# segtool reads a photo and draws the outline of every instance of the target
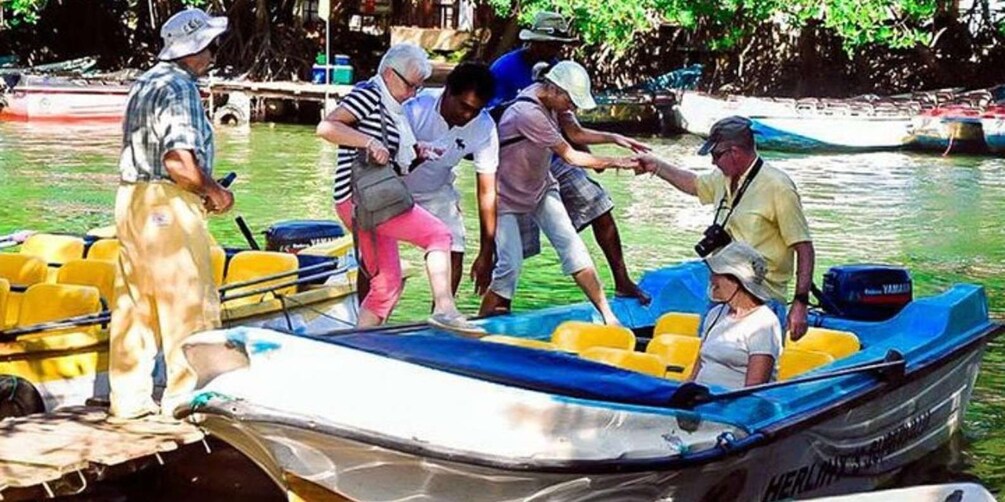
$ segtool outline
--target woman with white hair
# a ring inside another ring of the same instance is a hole
[[[341,220],[352,229],[356,227],[352,180],[353,165],[358,154],[366,154],[375,164],[384,165],[390,163],[396,175],[405,176],[422,160],[435,156],[437,152],[417,143],[403,114],[402,103],[417,93],[432,70],[425,51],[414,44],[399,44],[390,48],[385,54],[374,77],[357,85],[317,127],[318,136],[339,146],[333,193],[336,210]],[[370,275],[370,287],[362,302],[358,322],[360,328],[384,323],[399,299],[402,291],[402,277],[398,247],[399,240],[411,243],[425,250],[426,268],[433,294],[434,310],[429,320],[430,324],[444,329],[466,333],[479,332],[456,308],[450,286],[450,266],[451,232],[440,220],[416,204],[402,213],[378,224],[373,231],[355,228],[362,270]]]
[[[773,297],[765,282],[767,267],[764,257],[756,250],[744,242],[734,241],[706,257],[705,261],[711,272],[709,288],[710,300],[719,303],[706,314],[699,358],[690,379],[704,385],[713,385],[734,389],[766,383],[775,378],[775,368],[782,349],[782,332],[779,318],[766,303]]]

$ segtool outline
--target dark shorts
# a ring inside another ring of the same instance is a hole
[[[560,196],[575,229],[578,233],[591,224],[594,220],[614,209],[614,203],[602,186],[587,175],[584,169],[567,164],[559,156],[552,156],[551,173],[558,180]],[[525,259],[540,253],[540,230],[528,215],[522,215],[518,218]]]

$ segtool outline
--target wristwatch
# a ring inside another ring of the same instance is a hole
[[[796,293],[793,298],[793,302],[798,302],[808,306],[809,302],[809,294],[807,293]]]

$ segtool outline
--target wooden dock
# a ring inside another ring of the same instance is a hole
[[[168,423],[152,420],[138,420],[125,424],[109,424],[106,420],[107,414],[105,408],[83,407],[63,408],[56,412],[0,421],[0,500],[35,500],[82,493],[98,481],[130,473],[146,467],[165,464],[175,452],[188,447],[203,448],[204,435],[197,427],[186,423]]]
[[[291,99],[322,102],[327,94],[330,99],[337,99],[348,94],[353,89],[353,85],[327,85],[304,82],[279,81],[271,82],[232,81],[211,81],[206,89],[213,94],[223,94],[237,92],[245,93],[254,98]]]

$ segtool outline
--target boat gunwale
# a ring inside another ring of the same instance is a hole
[[[748,436],[729,444],[726,448],[716,447],[691,453],[653,459],[631,459],[523,461],[509,461],[496,456],[474,455],[452,449],[429,446],[428,443],[412,442],[380,433],[332,423],[315,416],[305,419],[278,411],[274,414],[247,414],[238,416],[232,408],[233,399],[221,394],[225,405],[217,406],[209,402],[195,406],[187,405],[176,410],[176,416],[180,412],[180,418],[194,414],[218,415],[243,423],[275,424],[321,433],[410,455],[513,472],[532,472],[552,474],[613,474],[671,470],[703,465],[762,446],[769,441],[787,437],[831,418],[874,398],[877,394],[895,391],[973,352],[975,346],[982,346],[1005,331],[1005,326],[992,321],[992,325],[966,342],[905,372],[902,378],[892,381],[877,380],[871,385],[847,395],[828,406],[795,414],[776,423],[751,432]],[[244,401],[245,406],[262,409],[267,409]]]

